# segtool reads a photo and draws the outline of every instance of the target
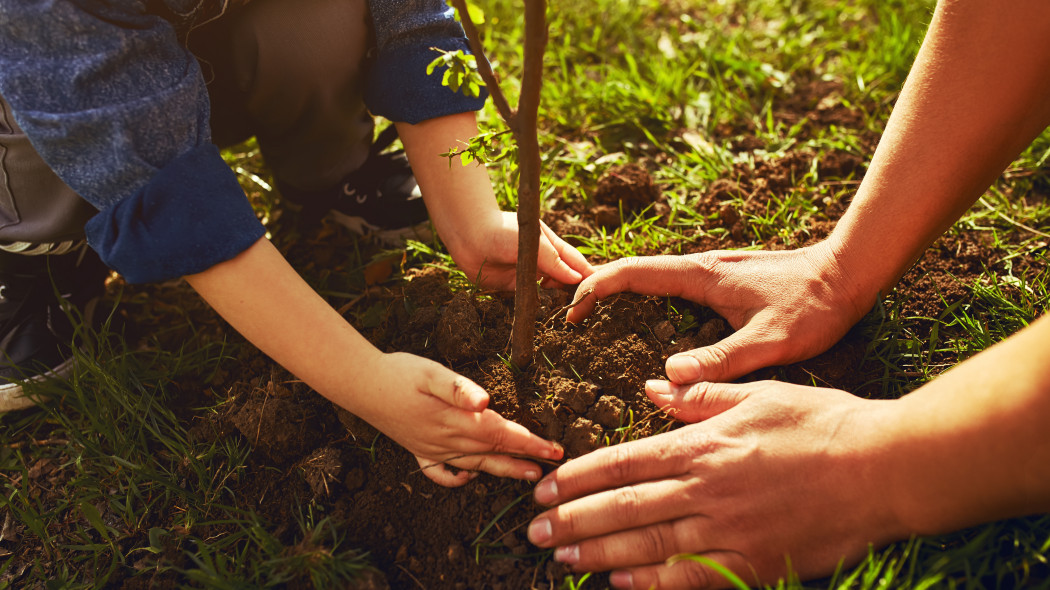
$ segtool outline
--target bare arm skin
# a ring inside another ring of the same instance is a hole
[[[268,241],[261,240],[235,258],[186,279],[208,303],[253,344],[335,403],[368,421],[414,454],[428,477],[445,486],[463,485],[479,470],[502,476],[537,480],[542,472],[535,463],[507,456],[511,454],[558,460],[562,454],[560,446],[544,440],[487,409],[488,394],[477,385],[434,362],[408,354],[384,354],[369,343],[305,283]],[[450,163],[439,154],[478,133],[473,112],[427,120],[417,125],[397,124],[435,226],[454,258],[472,280],[480,276],[482,285],[499,289],[513,288],[516,262],[517,228],[513,215],[500,212],[485,168]],[[579,252],[545,227],[540,246],[540,273],[549,284],[573,284],[592,272],[591,266]],[[446,467],[446,463],[463,470],[456,473]]]
[[[724,315],[739,332],[712,346],[670,358],[666,369],[673,382],[655,381],[646,385],[650,397],[685,420],[702,422],[657,437],[604,449],[565,464],[537,485],[536,501],[557,506],[536,518],[529,527],[530,540],[543,547],[558,547],[554,557],[581,570],[616,570],[610,579],[617,588],[723,587],[728,583],[713,571],[690,561],[667,567],[663,560],[682,552],[702,553],[726,565],[746,580],[773,583],[787,572],[785,556],[801,577],[817,577],[862,557],[869,543],[880,545],[915,534],[943,532],[986,521],[1050,510],[1050,443],[1043,434],[1050,413],[1050,318],[1043,318],[1015,336],[965,362],[898,401],[866,401],[843,392],[778,383],[718,384],[762,366],[806,358],[825,350],[891,286],[929,243],[968,207],[1050,119],[1050,4],[1036,0],[1009,3],[941,0],[912,71],[855,200],[828,240],[796,252],[711,252],[680,259],[667,257],[621,261],[605,266],[580,284],[596,298],[625,288],[651,294],[678,294],[709,305]],[[570,319],[582,318],[594,305],[592,301],[570,311]]]
[[[578,294],[592,293],[589,301],[570,310],[568,320],[577,322],[592,311],[594,299],[625,289],[655,295],[679,295],[713,307],[738,331],[720,343],[671,357],[666,365],[669,378],[680,383],[733,379],[763,366],[793,362],[812,357],[836,342],[891,287],[929,244],[956,220],[1050,121],[1050,5],[1038,0],[1008,3],[945,0],[939,4],[925,40],[855,199],[828,239],[812,247],[789,252],[710,252],[678,258],[628,259],[606,265],[580,284]]]
[[[537,517],[528,528],[530,540],[542,547],[558,547],[554,557],[581,571],[617,570],[610,577],[615,588],[658,589],[724,587],[728,582],[713,570],[689,561],[668,566],[663,561],[679,553],[699,553],[721,562],[748,582],[772,584],[787,574],[787,559],[803,579],[829,574],[842,562],[853,564],[866,555],[869,543],[879,546],[915,534],[941,533],[990,520],[1050,511],[1050,442],[1045,435],[1050,404],[1050,320],[1045,317],[1022,332],[963,363],[900,400],[865,400],[844,392],[769,381],[743,384],[700,383],[681,387],[659,380],[646,387],[651,399],[686,421],[699,423],[647,439],[601,449],[565,464],[538,484],[534,495],[540,504],[561,504]]]
[[[513,291],[517,257],[517,221],[514,213],[500,211],[485,167],[471,163],[463,167],[458,157],[452,161],[440,155],[453,147],[460,147],[478,133],[474,113],[463,113],[438,118],[411,125],[399,123],[397,127],[435,227],[456,263],[472,281],[478,278],[483,286],[508,291]],[[575,284],[593,272],[593,268],[580,253],[541,222],[538,267],[545,286]]]
[[[542,472],[534,462],[485,453],[512,453],[550,459],[561,457],[561,447],[530,434],[524,427],[506,420],[487,408],[488,394],[477,385],[434,362],[404,353],[385,354],[375,348],[304,282],[269,241],[262,239],[233,259],[185,279],[227,321],[257,347],[330,400],[372,424],[414,454],[427,476],[446,487],[466,484],[476,470],[517,478],[537,479]],[[444,462],[465,470],[455,473],[443,466]]]

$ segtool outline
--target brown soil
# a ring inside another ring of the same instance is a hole
[[[524,529],[539,509],[530,500],[530,485],[483,475],[461,489],[444,489],[427,480],[409,454],[352,415],[332,405],[246,345],[239,360],[226,364],[224,373],[201,393],[200,383],[180,384],[190,394],[233,398],[223,414],[187,416],[199,437],[241,437],[254,448],[250,468],[236,484],[243,504],[258,511],[277,528],[290,527],[304,501],[317,500],[348,535],[349,545],[364,548],[390,588],[557,588],[567,572],[526,541]],[[492,407],[541,435],[562,442],[571,458],[605,445],[675,427],[642,394],[644,380],[663,377],[663,362],[671,353],[715,342],[729,333],[727,324],[706,308],[682,300],[669,301],[629,294],[610,297],[582,325],[567,325],[561,317],[572,291],[543,290],[537,321],[538,363],[522,372],[513,371],[505,362],[512,303],[508,295],[452,290],[444,270],[412,269],[373,288],[343,311],[360,327],[362,310],[370,310],[362,332],[383,351],[405,351],[435,359],[478,382],[492,394]],[[797,152],[775,161],[760,161],[754,169],[741,168],[707,188],[698,205],[727,233],[677,245],[680,252],[744,246],[755,240],[742,220],[741,208],[760,207],[775,193],[794,189],[796,177],[811,166],[813,154]],[[983,262],[996,260],[989,243],[965,234],[941,239],[904,279],[901,294],[909,313],[934,316],[949,302],[967,294],[965,286]],[[869,397],[883,394],[877,382],[885,368],[865,355],[868,342],[858,327],[824,355],[796,365],[766,369],[744,379],[771,378],[836,387]],[[659,190],[641,166],[618,168],[599,181],[595,201],[627,214],[661,202]],[[763,240],[767,248],[794,246],[824,237],[846,203],[827,203],[802,234]],[[220,333],[221,326],[181,283],[147,288],[154,311],[158,301],[177,300],[167,315],[190,306]],[[328,227],[288,253],[297,264],[315,273],[319,261],[313,251],[322,240],[328,243],[320,256],[351,238],[339,229]],[[605,224],[600,212],[577,208],[552,211],[546,219],[554,226],[572,223],[576,233],[592,233]],[[836,175],[857,177],[863,165],[848,153],[825,158]]]
[[[409,454],[359,419],[331,404],[246,344],[208,383],[193,375],[178,382],[180,415],[195,436],[204,440],[238,437],[253,448],[248,468],[230,486],[243,507],[256,510],[276,531],[295,531],[301,505],[316,500],[347,536],[348,545],[366,550],[379,573],[362,587],[495,589],[558,588],[567,572],[526,541],[525,526],[539,510],[530,499],[530,484],[483,475],[459,490],[439,487],[424,476]],[[369,286],[361,298],[333,302],[382,351],[405,351],[435,359],[476,381],[491,393],[493,408],[541,435],[562,442],[572,458],[606,445],[675,427],[642,394],[644,380],[663,377],[663,363],[669,354],[718,341],[730,327],[710,310],[689,302],[625,294],[609,297],[580,325],[568,325],[562,319],[572,291],[543,290],[537,320],[537,363],[518,373],[505,364],[512,302],[508,296],[464,290],[454,293],[444,270],[412,268],[397,276],[398,260],[383,260],[369,267],[362,278]],[[793,152],[772,162],[759,158],[755,167],[741,165],[697,195],[700,209],[721,232],[672,245],[667,251],[683,253],[760,244],[771,249],[795,247],[824,237],[848,203],[810,194],[816,208],[805,230],[789,236],[755,235],[743,215],[763,209],[774,196],[798,189],[797,180],[813,168],[813,153]],[[974,234],[943,237],[908,274],[894,295],[909,315],[935,316],[964,295],[983,264],[999,265],[997,250]],[[143,345],[177,346],[194,338],[240,340],[182,282],[128,289],[122,311],[141,332]],[[659,214],[669,208],[643,163],[613,169],[598,180],[592,203],[555,208],[545,219],[562,234],[591,235],[647,208]],[[863,322],[827,353],[796,365],[766,369],[743,379],[771,378],[841,388],[866,397],[886,394],[878,382],[886,367],[866,355],[869,342]],[[327,225],[304,235],[286,250],[290,260],[312,282],[335,286],[353,272],[340,253],[354,250],[353,238],[340,228]],[[864,161],[851,153],[828,153],[816,164],[822,181],[856,181],[863,174]],[[789,107],[826,125],[825,116],[850,121],[831,98]],[[229,399],[219,414],[191,410]],[[169,527],[172,517],[156,513],[152,526]],[[172,573],[149,583],[171,585],[181,581]],[[193,530],[201,539],[224,531]],[[159,557],[176,563],[187,558],[173,554]],[[48,477],[46,464],[29,477]],[[141,578],[128,578],[124,585],[137,588]],[[742,138],[735,149],[749,149]]]

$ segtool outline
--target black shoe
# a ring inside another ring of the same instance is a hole
[[[28,256],[0,251],[0,412],[31,407],[35,402],[24,395],[24,384],[53,378],[67,379],[74,368],[73,342],[75,330],[63,306],[78,305],[86,322],[90,320],[91,312],[104,287],[105,269],[93,251],[85,249],[67,254]]]
[[[301,191],[279,184],[281,193],[292,207],[301,210],[307,219],[318,218],[329,212],[335,221],[361,235],[373,236],[386,245],[398,245],[405,238],[428,240],[431,236],[426,208],[419,188],[403,150],[382,153],[397,136],[395,128],[391,125],[381,133],[373,145],[367,158],[360,168],[346,176],[337,188],[324,191]]]

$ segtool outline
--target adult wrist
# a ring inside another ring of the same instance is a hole
[[[865,315],[874,305],[883,292],[878,276],[873,276],[858,259],[856,249],[830,238],[806,248],[807,258],[814,267],[820,278],[828,288],[832,296],[844,306],[849,306],[842,311],[849,311],[855,322]]]
[[[900,400],[859,400],[862,405],[858,407],[844,430],[851,433],[853,448],[848,458],[854,469],[847,469],[856,480],[854,484],[862,496],[856,501],[857,509],[866,512],[862,517],[867,523],[868,542],[879,545],[910,537],[917,529],[911,517],[910,502],[913,496],[908,477],[903,475],[908,469],[908,438],[902,435],[897,425],[906,423],[906,409]]]

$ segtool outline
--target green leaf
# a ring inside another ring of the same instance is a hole
[[[85,500],[86,501],[81,502],[80,507],[88,523],[100,533],[107,541],[111,540],[110,534],[108,529],[104,523],[98,510],[93,504]]]
[[[157,527],[153,527],[148,531],[149,547],[146,549],[155,554],[162,553],[164,550],[163,537],[170,534],[167,530]]]
[[[468,0],[466,3],[468,15],[467,15],[473,23],[480,25],[485,23],[485,14],[483,9]],[[446,4],[451,7],[455,8],[449,0],[446,0]],[[462,16],[457,12],[457,18],[462,20]]]
[[[486,19],[484,10],[472,2],[467,1],[467,7],[468,15],[472,22],[479,25],[485,23]]]
[[[427,75],[432,75],[437,67],[444,64],[444,57],[443,55],[436,58],[428,64],[426,71]]]

